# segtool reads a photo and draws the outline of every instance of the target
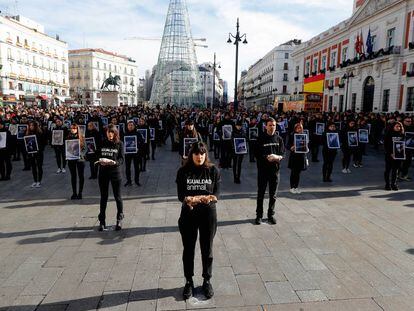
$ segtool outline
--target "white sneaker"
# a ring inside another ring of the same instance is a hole
[[[62,168],[61,172],[63,173],[67,173],[66,172],[65,168]]]
[[[290,193],[295,194],[296,193],[296,189],[295,188],[291,188],[290,191]]]
[[[346,174],[347,172],[348,174],[347,169],[344,168],[342,171],[342,173]]]
[[[354,168],[358,168],[360,166],[354,163],[353,166]]]
[[[39,182],[37,182],[35,186],[35,188],[40,188],[41,187],[41,183]]]
[[[348,174],[352,172],[351,171],[350,169],[347,169],[347,172]]]
[[[29,187],[34,188],[35,188],[37,184],[37,182],[33,182],[35,183],[31,183],[33,184]]]
[[[297,194],[301,194],[301,192],[299,188],[296,188],[295,190]]]
[[[59,168],[56,173],[59,174],[63,171]]]

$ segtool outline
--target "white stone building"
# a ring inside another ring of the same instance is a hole
[[[251,66],[247,72],[242,77],[238,84],[238,95],[240,102],[246,107],[250,107],[254,106],[259,107],[264,107],[270,104],[273,105],[274,99],[277,94],[290,94],[289,82],[293,77],[293,64],[290,55],[294,49],[301,42],[298,40],[292,40],[284,44],[278,46],[274,48],[261,59]]]
[[[43,105],[64,102],[69,95],[68,58],[68,48],[67,43],[60,40],[58,36],[52,38],[46,34],[43,26],[27,18],[20,16],[0,16],[0,97],[4,103],[39,103]]]
[[[213,102],[213,63],[205,63],[200,65],[199,66],[200,81],[201,83],[202,96],[207,107],[210,107]],[[220,83],[221,77],[220,79],[220,74],[218,70],[218,66],[216,65],[215,89],[215,104],[221,104],[223,100],[223,95],[224,91],[223,87],[223,83]]]
[[[348,19],[318,35],[298,47],[292,55],[295,69],[295,79],[291,85],[292,92],[303,93],[319,93],[323,98],[322,106],[324,111],[343,111],[348,108],[357,111],[373,112],[402,111],[413,111],[414,103],[414,72],[414,24],[413,20],[414,1],[400,0],[354,0],[354,10],[352,16]],[[357,53],[356,48],[357,37],[362,35],[363,50],[362,54]],[[371,36],[372,52],[368,53],[367,39],[369,31]]]
[[[114,77],[118,75],[121,79],[121,84],[119,90],[119,104],[133,106],[137,105],[137,91],[138,85],[137,81],[138,73],[138,68],[135,61],[128,57],[99,49],[85,48],[87,49],[69,50],[70,91],[71,96],[76,99],[79,103],[89,105],[101,105],[101,88],[104,81],[108,78],[110,74]]]

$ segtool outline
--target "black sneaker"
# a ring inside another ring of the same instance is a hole
[[[193,281],[187,281],[184,287],[183,292],[183,296],[184,300],[188,300],[191,296],[192,297],[194,286]]]
[[[261,225],[262,223],[262,218],[257,217],[255,220],[255,224],[257,225]]]
[[[115,229],[116,231],[120,231],[122,228],[122,220],[117,220]]]
[[[386,185],[385,188],[386,191],[391,191],[392,190],[390,186],[391,185]]]
[[[269,216],[268,219],[268,223],[274,225],[277,223],[276,218],[273,216]]]
[[[203,291],[206,298],[209,299],[213,297],[214,296],[214,292],[211,284],[210,281],[205,279],[202,286]]]
[[[100,223],[98,231],[102,231],[101,232],[106,230],[106,224],[104,223]]]
[[[72,194],[71,199],[72,200],[76,200],[78,198],[77,194],[73,193],[75,194]]]
[[[128,181],[128,183],[127,181],[124,185],[125,187],[132,186],[132,183]]]
[[[398,191],[399,189],[399,187],[395,184],[396,185],[392,185],[391,188],[393,191]]]

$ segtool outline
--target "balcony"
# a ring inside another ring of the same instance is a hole
[[[78,76],[75,78],[80,80],[81,78],[81,76]]]
[[[317,71],[313,71],[311,74],[312,76],[316,76],[317,75]]]
[[[39,67],[35,62],[33,65],[34,68],[38,68]]]
[[[334,86],[333,85],[329,85],[328,88],[328,90],[333,90],[334,88]]]
[[[333,72],[334,70],[335,72],[336,66],[334,65],[329,67],[329,71]]]
[[[338,84],[338,87],[341,89],[345,87],[345,83],[340,83],[342,84]]]
[[[288,82],[290,80],[287,78],[283,78],[283,79],[284,82]]]
[[[414,77],[414,70],[410,71],[407,71],[406,74],[407,78]]]
[[[30,46],[25,44],[24,47],[25,49],[30,50]]]
[[[37,52],[38,51],[36,47],[33,46],[31,49],[33,52]]]
[[[16,46],[22,47],[23,46],[21,42],[17,41],[16,44]]]
[[[45,53],[41,48],[39,51],[40,54],[44,55]]]
[[[321,74],[325,74],[326,73],[326,69],[322,69],[318,72]]]
[[[298,81],[299,79],[299,77],[297,75],[295,78],[294,76],[294,81]]]

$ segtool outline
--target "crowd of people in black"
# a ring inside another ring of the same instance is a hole
[[[0,180],[5,183],[12,178],[14,163],[23,160],[23,171],[31,170],[33,178],[32,188],[42,187],[43,175],[44,153],[53,149],[56,161],[57,174],[65,174],[68,167],[71,178],[72,200],[82,200],[85,176],[85,165],[89,163],[89,179],[97,179],[101,195],[99,217],[99,231],[106,230],[106,210],[110,183],[117,206],[116,230],[121,230],[124,216],[121,192],[122,187],[140,186],[140,174],[146,171],[147,160],[155,160],[157,147],[170,143],[171,149],[181,156],[182,165],[176,177],[178,198],[182,205],[179,227],[184,247],[183,260],[186,283],[183,294],[185,299],[191,297],[193,287],[194,250],[199,230],[203,264],[204,292],[208,299],[214,295],[210,280],[212,273],[212,247],[217,225],[215,205],[219,198],[220,172],[209,160],[209,150],[221,169],[232,169],[235,184],[240,184],[242,180],[242,165],[245,155],[250,162],[257,162],[257,203],[255,224],[260,225],[263,221],[263,206],[266,189],[269,188],[268,224],[276,224],[275,207],[281,163],[286,157],[290,171],[290,193],[301,194],[299,186],[301,174],[313,162],[323,161],[321,174],[323,182],[330,183],[335,160],[341,150],[342,174],[351,174],[351,168],[363,168],[368,144],[384,151],[384,178],[385,190],[398,190],[398,181],[410,181],[409,171],[411,166],[414,146],[414,116],[397,112],[384,114],[375,113],[333,112],[274,112],[247,110],[237,112],[219,109],[187,109],[168,106],[164,108],[124,107],[113,108],[89,107],[72,108],[63,106],[49,109],[16,105],[0,108]],[[122,182],[122,169],[124,163],[126,182]]]

